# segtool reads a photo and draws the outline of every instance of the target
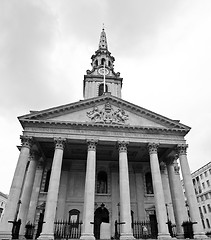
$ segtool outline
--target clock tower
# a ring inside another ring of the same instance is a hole
[[[99,46],[99,47],[97,51],[95,51],[95,54],[91,56],[92,63],[91,61],[92,70],[87,70],[86,73],[87,73],[84,77],[84,88],[83,92],[84,98],[85,99],[91,98],[103,95],[105,91],[106,92],[109,92],[114,96],[121,98],[121,95],[122,79],[119,72],[116,73],[114,70],[114,63],[115,59],[108,50],[108,46],[106,36],[106,34],[103,27],[100,37]]]

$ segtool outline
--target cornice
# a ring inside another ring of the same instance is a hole
[[[113,124],[105,124],[89,122],[74,122],[62,121],[44,120],[22,119],[21,121],[20,119],[22,126],[29,125],[45,125],[45,127],[53,128],[56,126],[66,127],[70,126],[75,127],[96,128],[100,129],[104,128],[105,129],[127,129],[132,131],[134,130],[143,131],[149,133],[161,133],[165,134],[170,133],[176,133],[184,135],[188,132],[186,129],[173,128],[169,128],[149,127],[136,126],[132,126],[128,124],[123,125]]]

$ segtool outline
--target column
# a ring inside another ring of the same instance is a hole
[[[203,228],[200,215],[198,206],[192,181],[191,173],[187,159],[187,152],[186,154],[187,145],[185,144],[183,145],[179,145],[177,146],[177,150],[179,155],[179,159],[181,168],[185,190],[185,193],[189,207],[191,221],[194,222],[196,222],[196,224],[193,224],[194,236],[194,238],[206,238]]]
[[[23,188],[21,198],[21,203],[19,212],[18,217],[18,219],[21,219],[21,225],[19,234],[20,238],[23,238],[25,233],[25,228],[29,206],[30,201],[31,197],[34,180],[37,163],[37,160],[34,152],[30,156],[29,160],[28,170],[27,170]]]
[[[32,194],[29,207],[27,219],[27,222],[34,223],[36,210],[38,200],[40,189],[42,177],[43,171],[43,160],[41,157],[40,160],[39,159],[38,164],[35,175],[33,188],[32,193]]]
[[[186,206],[185,208],[185,201],[182,187],[180,178],[179,169],[176,159],[179,156],[176,156],[172,158],[174,159],[169,159],[167,164],[167,168],[169,180],[170,189],[171,193],[172,200],[174,213],[176,225],[177,233],[177,238],[183,238],[184,236],[183,228],[182,225],[183,221],[187,221],[188,219]]]
[[[84,201],[83,218],[83,225],[82,234],[80,239],[91,239],[89,240],[95,239],[93,232],[94,212],[95,191],[95,185],[96,165],[96,147],[97,141],[95,140],[87,140],[88,147],[87,160],[86,172],[85,185]]]
[[[131,222],[131,214],[130,197],[129,176],[128,169],[127,148],[128,142],[123,142],[125,141],[120,142],[119,140],[118,144],[119,150],[119,177],[120,197],[120,219],[122,224],[121,227],[120,239],[132,239],[134,238],[132,233]]]
[[[153,185],[155,202],[156,214],[158,225],[158,239],[170,238],[169,232],[168,231],[167,220],[167,216],[165,204],[164,195],[160,171],[158,157],[157,152],[158,144],[154,143],[149,143],[148,146],[150,158],[150,162],[151,170]]]
[[[171,197],[170,189],[168,177],[166,164],[163,162],[161,162],[160,165],[161,176],[163,188],[164,195],[166,208],[167,214],[167,220],[170,221],[172,222],[170,223],[175,223],[175,220],[173,210],[172,198]]]
[[[21,137],[22,146],[20,152],[13,179],[11,186],[9,195],[4,213],[1,224],[0,225],[0,239],[11,239],[12,223],[8,223],[8,221],[12,221],[17,220],[17,215],[19,208],[19,202],[23,184],[27,164],[29,157],[30,150],[32,143],[32,137],[22,136]]]
[[[62,162],[64,149],[65,139],[60,138],[56,138],[55,140],[54,138],[55,144],[55,149],[52,166],[50,179],[47,197],[45,210],[44,221],[42,232],[39,238],[40,239],[54,239],[54,224],[56,212],[58,196],[60,180]]]

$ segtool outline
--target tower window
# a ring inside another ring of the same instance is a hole
[[[99,87],[99,95],[98,93],[99,96],[103,95],[104,91],[104,84],[100,84]],[[109,86],[105,85],[105,92],[108,92],[108,87]]]
[[[146,189],[147,194],[153,194],[153,188],[152,181],[152,177],[150,172],[149,172],[145,174]]]
[[[108,62],[108,66],[110,67],[111,66],[111,62],[109,60]]]
[[[104,65],[105,61],[105,59],[103,57],[101,60],[101,65]]]
[[[107,173],[104,171],[100,171],[99,173],[98,171],[97,178],[97,193],[102,193],[106,194],[107,192]]]
[[[95,65],[97,68],[98,64],[98,60],[95,61]]]

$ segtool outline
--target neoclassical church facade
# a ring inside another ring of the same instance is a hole
[[[126,101],[121,98],[122,79],[119,73],[114,71],[114,58],[108,50],[106,35],[103,28],[100,37],[99,48],[91,58],[92,69],[87,71],[84,77],[84,100],[40,111],[35,111],[20,117],[19,120],[23,128],[23,134],[21,138],[22,145],[19,149],[20,153],[3,218],[0,227],[0,239],[11,239],[13,223],[21,220],[19,238],[24,238],[27,224],[32,222],[34,229],[40,233],[34,234],[33,238],[44,239],[56,239],[55,223],[74,222],[74,228],[79,228],[79,222],[81,227],[80,235],[64,238],[97,239],[108,239],[115,238],[126,239],[143,238],[144,235],[134,236],[134,227],[136,222],[150,222],[151,231],[157,231],[156,237],[160,239],[172,238],[167,223],[170,222],[175,225],[177,238],[184,238],[182,223],[191,219],[193,226],[194,238],[205,238],[193,186],[187,158],[187,145],[184,137],[191,129],[177,120],[173,120]],[[186,203],[180,179],[178,161],[180,165],[186,193]],[[149,227],[142,224],[141,230],[142,234],[149,231]]]

